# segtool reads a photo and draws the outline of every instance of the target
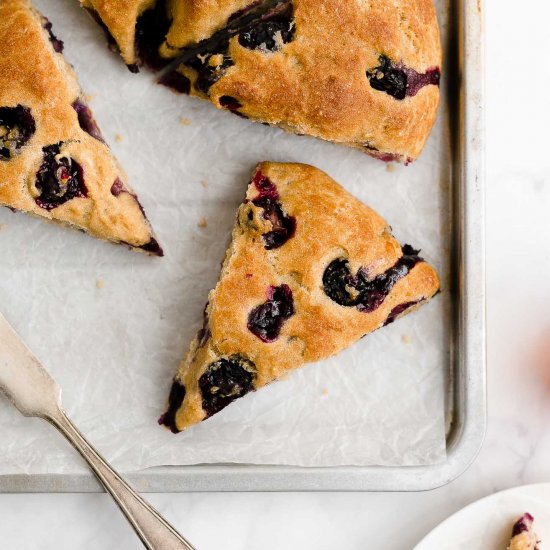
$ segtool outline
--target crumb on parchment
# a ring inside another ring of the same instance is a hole
[[[395,164],[393,163],[387,163],[386,168],[387,171],[390,172],[394,172],[395,170]]]
[[[103,289],[105,285],[105,281],[103,279],[99,278],[96,281],[96,288],[99,289]]]
[[[85,101],[87,102],[91,102],[97,95],[96,93],[85,93],[84,96]]]
[[[325,387],[322,391],[322,396],[326,397],[327,396],[329,395],[329,390],[326,388]]]
[[[6,227],[5,224],[0,224],[0,231],[1,231]]]
[[[184,117],[181,117],[180,120],[180,124],[185,125],[183,126],[188,126],[192,124],[192,120],[188,118]]]
[[[115,141],[119,143],[123,141],[124,140],[124,136],[120,134],[117,133],[115,136]]]
[[[403,343],[408,344],[410,341],[410,337],[407,335],[402,335],[402,339],[401,337]]]
[[[208,188],[208,184],[209,185],[207,180],[206,179],[202,179],[204,180],[201,180],[201,184],[204,188]]]
[[[202,228],[206,228],[208,224],[207,220],[205,217],[201,217],[199,221],[198,222],[198,227]]]

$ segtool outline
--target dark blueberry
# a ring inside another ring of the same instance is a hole
[[[60,148],[62,142],[54,145],[50,145],[43,148],[43,161],[36,175],[36,180],[35,185],[40,194],[35,200],[38,206],[47,210],[51,210],[75,198],[83,198],[87,196],[87,189],[84,183],[83,172],[82,167],[74,160],[60,153]]]
[[[139,246],[139,248],[153,255],[155,255],[159,257],[163,257],[164,255],[163,249],[161,247],[158,242],[155,238],[151,238],[149,242],[144,245]]]
[[[323,275],[323,287],[325,292],[329,298],[340,305],[347,307],[357,305],[357,292],[355,288],[355,279],[351,273],[349,263],[344,259],[336,259],[327,267]]]
[[[243,106],[241,104],[235,97],[224,95],[219,98],[219,102],[222,107],[227,109],[231,111],[236,111]]]
[[[43,22],[42,26],[48,33],[50,41],[54,49],[58,53],[63,53],[64,43],[56,37],[52,31],[52,24],[47,18],[43,17]]]
[[[517,536],[524,532],[528,531],[530,527],[534,520],[533,516],[529,513],[525,513],[522,517],[517,520],[513,527],[512,533],[512,537]]]
[[[293,39],[295,27],[293,16],[293,8],[291,2],[284,2],[279,4],[274,8],[263,15],[260,19],[245,30],[241,31],[239,35],[239,44],[248,49],[258,49],[265,52],[269,51],[273,52],[279,50],[283,44],[289,43]]]
[[[197,69],[198,75],[194,85],[197,90],[202,93],[207,94],[212,85],[216,83],[226,72],[228,68],[234,64],[230,56],[226,54],[217,54],[207,56],[203,61],[199,69]],[[240,108],[240,104],[235,108]]]
[[[403,313],[407,310],[421,302],[422,300],[412,301],[397,305],[392,309],[385,322],[384,327],[392,323]]]
[[[159,48],[165,38],[171,23],[167,16],[166,1],[158,1],[153,8],[147,10],[137,19],[135,39],[136,55],[141,62],[153,69],[157,70],[162,68],[170,62],[159,55]]]
[[[415,250],[409,245],[404,245],[402,249],[403,255],[394,266],[373,279],[369,279],[367,270],[361,268],[355,277],[351,274],[348,262],[343,259],[335,259],[326,269],[323,276],[324,290],[328,297],[340,305],[348,307],[355,306],[362,312],[371,312],[375,310],[381,305],[396,283],[408,274],[415,265],[423,260],[418,255],[419,251]]]
[[[211,364],[203,375],[199,378],[199,386],[202,397],[202,406],[208,417],[220,411],[235,400],[245,395],[254,389],[255,367],[250,361],[246,360],[239,356],[232,356],[228,358],[222,358]]]
[[[82,99],[78,99],[73,102],[72,106],[77,114],[80,127],[91,136],[96,139],[103,142],[104,141],[100,130],[94,118],[92,111]]]
[[[122,181],[117,177],[115,181],[111,187],[110,191],[113,196],[118,197],[121,193],[126,191],[124,187],[124,185]]]
[[[266,177],[258,171],[254,177],[253,182],[259,192],[259,196],[251,202],[256,206],[263,209],[263,218],[269,221],[272,225],[272,229],[263,235],[264,245],[267,250],[272,250],[280,247],[286,243],[290,238],[294,236],[296,229],[296,219],[292,216],[288,216],[283,210],[281,205],[278,200],[279,195],[275,185]]]
[[[158,81],[158,83],[172,89],[178,93],[189,94],[191,89],[191,83],[189,79],[184,75],[177,71],[171,71],[161,77]]]
[[[290,318],[295,312],[292,292],[288,285],[284,284],[278,287],[269,287],[267,294],[267,301],[253,309],[249,315],[247,326],[252,333],[264,342],[269,343],[275,341],[279,336],[284,322]]]
[[[177,411],[179,410],[184,400],[186,393],[185,386],[177,380],[174,379],[169,396],[168,403],[168,409],[158,420],[159,425],[163,425],[169,428],[174,433],[181,431],[177,429],[175,419]]]
[[[387,56],[381,55],[379,58],[380,66],[367,70],[367,74],[371,87],[379,91],[383,91],[396,99],[401,100],[408,96],[415,96],[421,88],[427,85],[439,85],[440,77],[440,72],[439,68],[431,68],[425,73],[418,73],[413,69],[400,65],[395,65]]]
[[[21,105],[14,107],[0,107],[0,160],[8,160],[14,156],[31,138],[34,134],[36,129],[34,118],[32,117],[30,109]]]

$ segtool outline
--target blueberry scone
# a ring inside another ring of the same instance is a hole
[[[63,43],[52,34],[51,24],[25,0],[1,0],[0,5],[0,42],[3,46],[0,62],[0,204],[83,230],[97,237],[124,244],[151,254],[163,255],[136,195],[126,182],[126,176],[107,146],[79,87],[75,73],[62,55]]]
[[[239,10],[237,16],[229,19],[225,28],[184,51],[178,68],[164,75],[159,81],[179,91],[210,100],[218,108],[230,110],[236,114],[298,134],[304,134],[360,149],[380,159],[410,162],[418,157],[424,146],[435,120],[438,103],[441,57],[439,30],[432,0],[409,0],[366,2],[362,0],[280,0],[249,4],[243,9],[239,1],[216,2]],[[216,28],[218,20],[206,15],[197,16],[198,9],[193,9],[192,19],[174,19],[161,52],[166,55],[204,36],[204,27]],[[196,8],[208,2],[196,0],[178,0],[179,11],[186,12],[185,6]]]
[[[385,220],[352,196],[323,172],[307,165],[264,162],[258,166],[240,208],[218,284],[210,293],[204,315],[204,324],[179,368],[170,393],[168,410],[159,421],[176,433],[215,414],[235,400],[276,380],[307,363],[330,357],[364,336],[427,302],[440,289],[437,272],[419,256],[419,252],[409,245],[401,246],[393,236]]]
[[[526,513],[517,520],[513,527],[512,536],[508,550],[538,550],[538,538],[533,528],[534,517],[528,513]]]

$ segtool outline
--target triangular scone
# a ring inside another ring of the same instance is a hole
[[[138,72],[140,66],[145,61],[155,65],[160,62],[157,54],[159,46],[165,38],[169,23],[166,16],[165,0],[80,0],[81,6],[86,8],[103,29],[111,48],[119,51],[131,72]]]
[[[0,62],[0,204],[18,210],[81,229],[97,237],[124,244],[157,255],[163,254],[156,240],[138,199],[126,182],[126,176],[103,140],[77,81],[76,75],[61,53],[63,45],[51,32],[51,24],[25,0],[1,0],[0,5],[0,42],[3,46]]]
[[[508,550],[536,550],[539,548],[538,543],[539,543],[538,538],[533,528],[534,517],[528,513],[526,513],[518,519],[515,523],[512,530],[512,536]]]
[[[382,160],[400,160],[406,162],[416,159],[422,151],[435,120],[439,97],[441,53],[438,23],[432,0],[379,0],[375,2],[356,0],[278,0],[255,3],[253,11],[230,21],[227,28],[183,53],[182,64],[174,71],[163,76],[159,81],[177,90],[210,100],[217,106],[253,120],[277,126],[294,133],[308,135],[360,149]],[[194,31],[218,23],[219,8],[212,15],[181,21],[175,17],[160,53],[171,56],[170,50],[187,44]],[[182,13],[203,3],[198,0],[178,0],[176,4]],[[228,1],[221,4],[239,8],[240,2]],[[251,13],[260,14],[250,21]]]
[[[351,195],[322,171],[307,165],[268,163],[259,164],[248,189],[246,199],[239,209],[236,223],[218,284],[209,296],[204,326],[194,341],[175,378],[169,400],[169,407],[159,422],[178,432],[218,412],[234,400],[275,380],[307,363],[332,356],[367,334],[391,322],[429,300],[439,289],[438,274],[409,246],[400,247],[383,218]]]

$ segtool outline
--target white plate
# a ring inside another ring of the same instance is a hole
[[[515,520],[525,512],[531,513],[535,519],[534,527],[541,541],[540,550],[550,549],[550,483],[519,487],[494,494],[478,501],[466,507],[443,522],[416,546],[414,550],[505,550],[509,542],[512,527]]]

